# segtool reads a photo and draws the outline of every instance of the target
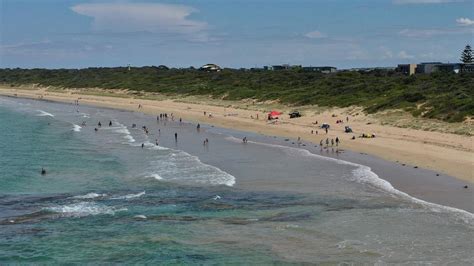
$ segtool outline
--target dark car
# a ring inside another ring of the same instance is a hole
[[[301,116],[300,112],[296,111],[292,111],[294,112],[289,113],[289,117],[292,118],[296,118],[301,117]]]

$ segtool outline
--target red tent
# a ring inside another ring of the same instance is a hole
[[[276,111],[272,111],[267,115],[270,115],[268,116],[272,118],[276,118],[283,113]]]

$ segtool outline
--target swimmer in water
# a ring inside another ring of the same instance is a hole
[[[46,173],[46,171],[43,167],[41,170],[41,175],[45,175]]]
[[[141,146],[142,150],[144,147],[144,143],[142,143]]]
[[[112,126],[112,121],[109,121],[109,127]]]

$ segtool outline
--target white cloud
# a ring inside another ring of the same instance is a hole
[[[205,30],[209,27],[206,22],[194,20],[188,18],[191,14],[199,11],[189,6],[168,4],[146,3],[93,3],[89,4],[79,4],[70,8],[78,14],[88,16],[93,18],[93,28],[98,31],[124,32],[139,31],[144,31],[156,33],[179,34],[190,36],[194,39],[199,40],[205,40],[207,36]]]
[[[446,35],[467,34],[474,34],[474,27],[466,27],[462,28],[445,28],[423,29],[404,29],[398,32],[399,35],[404,37],[413,38],[428,38],[441,35]]]
[[[402,59],[413,59],[414,57],[413,55],[409,55],[406,51],[401,51],[398,53],[398,57]]]
[[[313,39],[324,38],[326,37],[326,35],[322,33],[321,32],[316,30],[317,31],[312,31],[307,33],[304,35],[305,37]]]
[[[393,0],[392,2],[395,4],[401,5],[406,4],[437,4],[446,3],[459,2],[463,2],[463,0]]]
[[[457,22],[459,26],[470,26],[474,25],[474,20],[472,20],[468,18],[461,18],[463,17],[456,19],[456,23]]]

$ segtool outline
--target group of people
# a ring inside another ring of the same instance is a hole
[[[333,148],[334,144],[336,144],[336,146],[339,146],[340,141],[338,137],[334,138],[336,139],[330,139],[329,141],[329,138],[326,138],[325,143],[326,143],[326,147],[330,147],[329,146],[330,143]],[[320,141],[320,144],[321,150],[324,146],[324,141],[322,138]]]

